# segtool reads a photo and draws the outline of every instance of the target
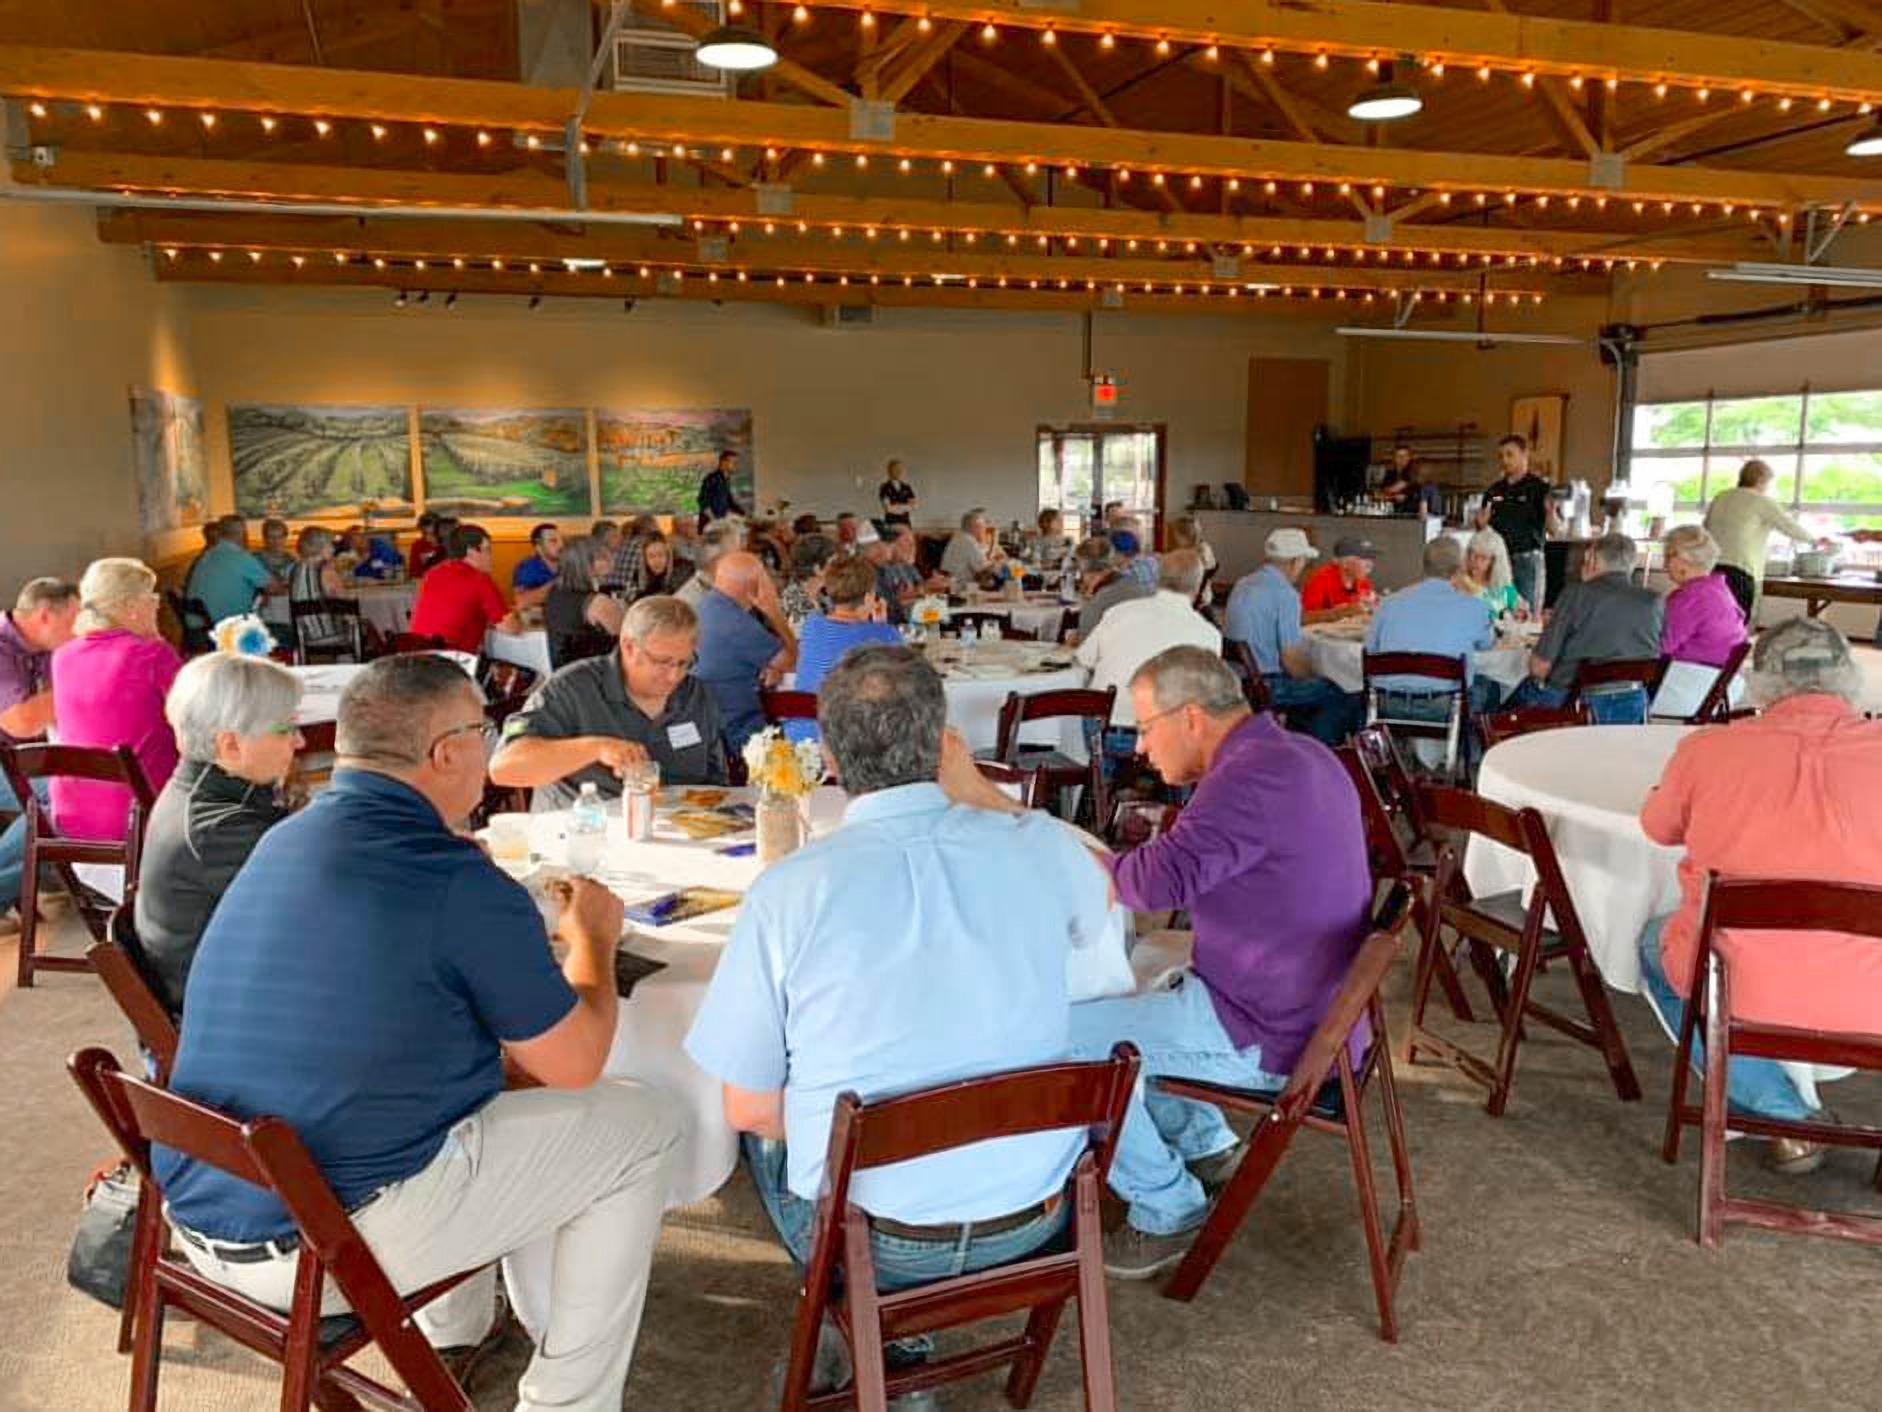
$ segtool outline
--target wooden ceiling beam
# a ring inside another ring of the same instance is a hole
[[[950,24],[941,26],[923,43],[916,46],[907,59],[881,89],[880,96],[883,101],[898,103],[939,63],[944,60],[966,31],[965,25]]]
[[[1824,92],[1856,99],[1882,96],[1882,57],[1824,45],[1629,24],[1517,14],[1481,13],[1444,6],[1376,0],[1246,0],[1227,8],[1217,0],[1082,0],[1073,8],[1027,0],[818,0],[819,8],[929,14],[934,18],[1033,30],[1044,28],[1191,44],[1364,58],[1433,57],[1458,67],[1482,65],[1568,77],[1578,74],[1653,83],[1663,80],[1724,89],[1743,86],[1812,96]],[[1826,9],[1840,0],[1814,0]]]
[[[593,99],[585,130],[599,136],[655,138],[717,146],[778,146],[967,160],[1005,165],[1129,166],[1133,169],[1409,188],[1593,194],[1590,164],[1573,160],[1327,144],[912,113],[898,114],[892,143],[862,142],[850,136],[848,110],[802,104],[605,92]],[[353,116],[558,131],[573,105],[571,92],[519,84],[215,61],[0,46],[0,94],[148,105]],[[1612,195],[1647,199],[1710,200],[1769,206],[1857,204],[1882,208],[1882,180],[1702,167],[1632,164]]]
[[[49,168],[21,160],[11,167],[15,183],[97,189],[104,205],[115,190],[286,200],[359,202],[361,218],[372,216],[374,204],[417,204],[451,208],[564,208],[567,190],[555,175],[527,169],[501,174],[474,174],[66,152]],[[933,229],[1091,238],[1192,240],[1225,244],[1365,244],[1363,225],[1347,219],[1310,219],[1157,212],[1125,207],[1018,206],[909,196],[793,193],[791,214],[778,222],[828,226]],[[1746,257],[1746,241],[1694,240],[1679,235],[1593,231],[1513,231],[1459,224],[1399,226],[1393,245],[1374,248],[1555,255],[1657,258],[1681,262],[1728,263]],[[710,220],[764,221],[756,191],[614,181],[597,174],[589,193],[593,211],[665,214]]]
[[[1122,126],[1104,99],[1094,90],[1074,63],[1063,51],[1062,45],[1049,46],[1048,51],[1074,88],[1085,110],[1106,127],[1117,128]],[[1152,188],[1165,210],[1174,212],[1183,208],[1166,186]]]

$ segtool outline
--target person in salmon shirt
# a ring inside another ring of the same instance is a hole
[[[74,638],[54,652],[51,667],[54,714],[59,744],[110,748],[126,744],[133,750],[154,793],[162,790],[179,761],[176,740],[163,711],[167,693],[183,662],[176,651],[158,633],[157,575],[139,559],[108,557],[91,563],[80,580],[80,609]],[[55,777],[50,787],[54,823],[66,836],[113,841],[125,838],[130,800],[128,787],[102,782]]]
[[[1671,1033],[1676,1033],[1691,984],[1708,872],[1731,878],[1796,878],[1882,885],[1882,723],[1865,720],[1857,707],[1864,677],[1840,631],[1818,619],[1795,618],[1762,634],[1753,655],[1750,692],[1760,716],[1694,732],[1681,741],[1640,815],[1643,831],[1656,843],[1686,848],[1678,869],[1681,898],[1677,911],[1649,922],[1640,941],[1647,998]],[[1730,969],[1732,1012],[1747,1021],[1843,1032],[1882,1033],[1882,948],[1870,939],[1829,932],[1765,933],[1725,939],[1721,951]],[[1777,1060],[1738,1056],[1729,1060],[1728,1100],[1736,1110],[1786,1119],[1814,1117],[1813,1105]],[[1822,1144],[1780,1137],[1771,1142],[1770,1164],[1782,1173],[1811,1171],[1824,1160]]]

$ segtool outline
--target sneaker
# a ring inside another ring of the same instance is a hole
[[[1224,1151],[1190,1161],[1186,1164],[1190,1173],[1201,1183],[1207,1196],[1213,1200],[1233,1176],[1248,1148],[1248,1138],[1243,1138]]]
[[[1194,1229],[1171,1235],[1152,1235],[1127,1224],[1104,1238],[1104,1264],[1107,1274],[1121,1280],[1144,1280],[1152,1278],[1178,1263],[1186,1253],[1196,1233]]]

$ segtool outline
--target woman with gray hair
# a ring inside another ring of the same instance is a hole
[[[1639,815],[1642,829],[1654,843],[1685,849],[1678,867],[1680,899],[1678,909],[1649,923],[1639,943],[1646,994],[1670,1034],[1677,1033],[1696,963],[1698,933],[1709,877],[1816,880],[1882,885],[1882,723],[1864,720],[1857,707],[1864,678],[1840,632],[1819,619],[1794,618],[1762,634],[1753,655],[1749,689],[1761,715],[1684,736]],[[1726,950],[1732,1012],[1775,1026],[1882,1034],[1882,958],[1875,941],[1822,931],[1735,935]],[[1727,1070],[1728,1101],[1739,1112],[1784,1119],[1813,1117],[1816,1097],[1774,1060],[1734,1056]],[[1823,1160],[1821,1145],[1782,1137],[1771,1142],[1771,1164],[1786,1174],[1810,1171]]]
[[[1691,524],[1671,530],[1663,540],[1665,571],[1673,586],[1665,602],[1660,654],[1675,660],[1722,668],[1747,638],[1746,618],[1729,581],[1716,571],[1720,546],[1704,528]]]
[[[161,789],[177,763],[175,742],[163,718],[163,700],[182,663],[177,653],[159,634],[157,575],[138,559],[108,558],[93,562],[82,576],[75,638],[55,651],[51,667],[54,712],[61,744],[102,748],[131,747],[152,789]],[[125,838],[130,802],[128,786],[59,776],[50,782],[53,818],[60,831],[70,837],[119,842]]]
[[[302,687],[292,672],[264,658],[212,653],[186,663],[169,691],[165,711],[182,758],[158,797],[148,824],[134,906],[135,928],[147,975],[171,1015],[180,1014],[190,965],[216,904],[263,834],[288,814],[277,793],[303,740],[294,721]]]
[[[1515,612],[1528,605],[1514,587],[1511,561],[1506,542],[1496,530],[1486,528],[1473,532],[1465,547],[1463,570],[1454,582],[1460,591],[1483,600],[1495,615]]]

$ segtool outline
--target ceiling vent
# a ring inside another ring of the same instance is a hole
[[[731,97],[734,73],[704,66],[696,59],[697,41],[692,35],[654,14],[635,13],[625,20],[616,34],[613,57],[613,84],[615,91],[725,97]],[[723,0],[679,0],[672,10],[685,12],[707,27],[716,27],[725,23]]]

